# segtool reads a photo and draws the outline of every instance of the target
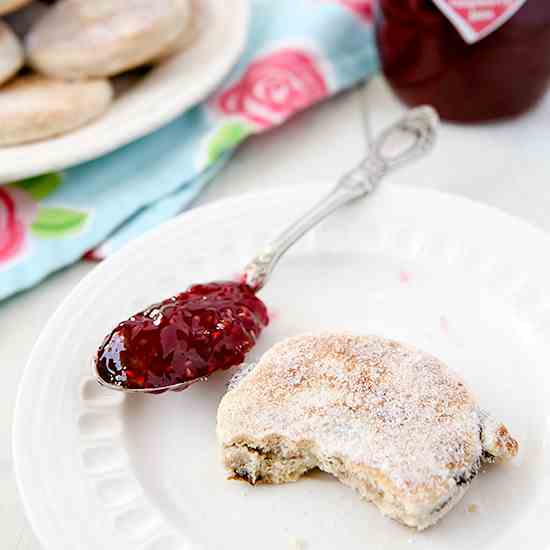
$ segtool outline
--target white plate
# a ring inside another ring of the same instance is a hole
[[[275,192],[245,196],[191,211],[132,244],[93,271],[66,300],[47,325],[32,354],[22,382],[15,415],[14,452],[17,478],[28,516],[46,550],[172,550],[197,549],[286,550],[293,536],[304,541],[309,550],[410,549],[413,541],[421,550],[516,549],[528,539],[530,550],[549,548],[545,522],[550,508],[549,476],[550,294],[550,237],[513,218],[469,201],[431,191],[386,185],[372,197],[346,208],[322,224],[284,258],[262,296],[271,307],[274,318],[251,357],[256,357],[280,338],[306,331],[322,329],[344,329],[402,339],[439,355],[466,378],[484,405],[503,419],[521,442],[521,454],[512,464],[491,468],[475,482],[463,501],[437,527],[418,534],[381,516],[372,505],[361,502],[356,494],[326,475],[313,475],[291,485],[251,487],[226,479],[219,462],[214,432],[216,411],[228,373],[214,375],[210,381],[179,394],[129,397],[100,388],[89,376],[89,359],[103,336],[118,320],[193,283],[234,276],[268,236],[312,202],[325,189],[298,185]],[[476,504],[478,511],[470,513],[466,507]]]
[[[98,157],[147,134],[169,122],[207,96],[230,70],[243,50],[246,40],[249,15],[249,0],[201,0],[201,15],[200,30],[196,40],[185,50],[160,64],[123,94],[118,97],[107,113],[89,125],[57,138],[35,143],[0,149],[0,183],[68,167]]]

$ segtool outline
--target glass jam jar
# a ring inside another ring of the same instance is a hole
[[[473,44],[467,43],[457,29],[431,0],[378,0],[375,12],[376,33],[383,71],[392,88],[403,101],[410,105],[429,104],[435,107],[442,117],[452,121],[465,122],[485,121],[518,115],[533,107],[544,95],[550,82],[550,0],[527,0],[514,15],[493,32]]]

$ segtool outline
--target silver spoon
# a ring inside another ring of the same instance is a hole
[[[427,105],[408,111],[403,117],[383,131],[377,138],[369,144],[369,152],[357,167],[343,176],[335,187],[319,202],[266,246],[244,269],[245,281],[251,286],[259,290],[265,285],[280,258],[301,237],[325,218],[342,206],[374,191],[382,178],[392,170],[427,153],[435,143],[436,131],[439,119],[435,110]]]
[[[423,106],[408,111],[403,117],[383,131],[376,139],[370,140],[367,154],[357,167],[343,176],[338,183],[325,197],[262,249],[260,253],[244,268],[243,280],[257,292],[265,285],[283,254],[298,240],[321,221],[342,206],[357,199],[373,192],[384,177],[393,170],[429,152],[434,144],[439,119],[435,110],[427,106]],[[205,381],[204,377],[166,386],[151,388],[129,388],[106,381],[99,375],[95,358],[93,362],[95,376],[101,384],[115,390],[136,393],[161,393],[167,391],[180,391],[199,381]]]

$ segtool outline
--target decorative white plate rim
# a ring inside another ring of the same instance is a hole
[[[121,252],[99,266],[81,282],[59,307],[46,326],[33,349],[22,379],[17,398],[14,418],[13,447],[16,479],[27,516],[45,550],[75,547],[92,550],[102,547],[89,521],[76,514],[79,524],[70,529],[70,524],[64,523],[64,529],[57,528],[54,519],[66,521],[67,517],[58,515],[70,509],[52,505],[64,488],[66,498],[72,492],[63,486],[78,482],[78,477],[70,483],[62,477],[67,471],[52,472],[54,467],[60,468],[66,457],[46,455],[43,448],[36,439],[41,435],[37,419],[45,415],[45,394],[34,395],[33,389],[48,382],[43,364],[44,358],[57,353],[54,336],[59,327],[63,327],[64,312],[73,310],[84,295],[90,304],[97,283],[137,256],[145,259],[143,252],[151,244],[194,226],[197,233],[211,223],[221,224],[224,216],[242,218],[244,212],[286,210],[290,201],[301,211],[325,187],[304,185],[299,188],[287,186],[277,191],[247,194],[195,209],[151,232],[125,247]],[[373,217],[377,217],[381,243],[385,242],[382,207],[389,221],[392,214],[386,208],[391,204],[404,215],[409,209],[414,209],[413,217],[433,216],[432,222],[448,223],[456,229],[460,227],[455,220],[464,220],[464,232],[444,243],[436,239],[432,244],[441,248],[442,257],[451,264],[464,254],[469,259],[472,252],[461,248],[469,230],[467,223],[486,231],[478,236],[481,243],[493,240],[497,247],[496,256],[473,253],[480,272],[487,274],[494,270],[500,274],[503,266],[495,259],[502,251],[513,248],[513,261],[529,266],[528,260],[534,260],[539,271],[512,274],[502,289],[521,298],[535,317],[535,330],[549,332],[546,321],[550,319],[550,294],[542,284],[550,275],[550,269],[538,261],[541,251],[550,249],[550,236],[527,223],[488,206],[450,194],[408,186],[387,185],[364,201]],[[392,246],[400,247],[402,238],[407,240],[406,249],[418,252],[425,245],[416,233],[404,235],[400,228],[392,233]],[[106,407],[119,407],[124,397],[114,393]],[[86,406],[100,414],[102,405],[92,400]],[[494,237],[517,235],[518,239],[499,243]],[[541,284],[533,287],[525,277],[532,274]],[[538,499],[548,503],[550,495],[538,492]],[[65,407],[64,414],[78,414],[74,407]],[[548,489],[548,476],[541,481],[541,489]],[[85,378],[80,391],[88,392],[88,382]],[[157,548],[149,539],[142,548]],[[311,242],[304,242],[304,250],[311,248],[315,233]],[[59,387],[59,395],[63,393],[66,380]],[[195,547],[185,540],[182,547]],[[71,530],[73,540],[64,539]],[[61,442],[64,433],[55,431]],[[347,239],[349,247],[354,247],[352,240]],[[40,415],[33,414],[33,410],[41,410]],[[374,229],[366,218],[367,226]],[[530,246],[521,246],[528,241]]]
[[[245,47],[250,14],[249,0],[234,0],[228,3],[221,0],[205,0],[203,4],[204,18],[198,37],[188,48],[157,66],[137,86],[149,86],[144,92],[133,89],[116,100],[108,112],[90,124],[60,137],[24,145],[0,148],[0,184],[70,167],[97,158],[155,131],[195,105],[217,86],[234,65]]]

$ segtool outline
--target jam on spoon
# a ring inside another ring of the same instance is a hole
[[[328,195],[266,247],[246,268],[241,282],[228,281],[194,285],[184,292],[147,308],[122,322],[107,336],[97,352],[94,361],[96,376],[100,383],[114,389],[135,392],[161,393],[167,390],[181,390],[217,371],[241,364],[246,354],[254,345],[262,330],[269,322],[267,308],[255,294],[262,288],[284,252],[310,229],[339,207],[373,191],[382,177],[389,171],[407,161],[426,153],[434,142],[438,116],[429,106],[410,110],[404,117],[384,131],[376,141],[370,144],[369,153],[356,169],[345,175]],[[388,142],[395,152],[395,141],[406,136],[406,144],[397,154],[383,154],[384,147]]]
[[[269,322],[267,308],[248,284],[227,281],[193,286],[183,293],[153,305],[119,324],[106,339],[97,354],[96,367],[100,378],[109,384],[129,389],[155,389],[178,385],[206,377],[217,370],[230,368],[243,362],[245,355],[254,345],[262,330]]]

